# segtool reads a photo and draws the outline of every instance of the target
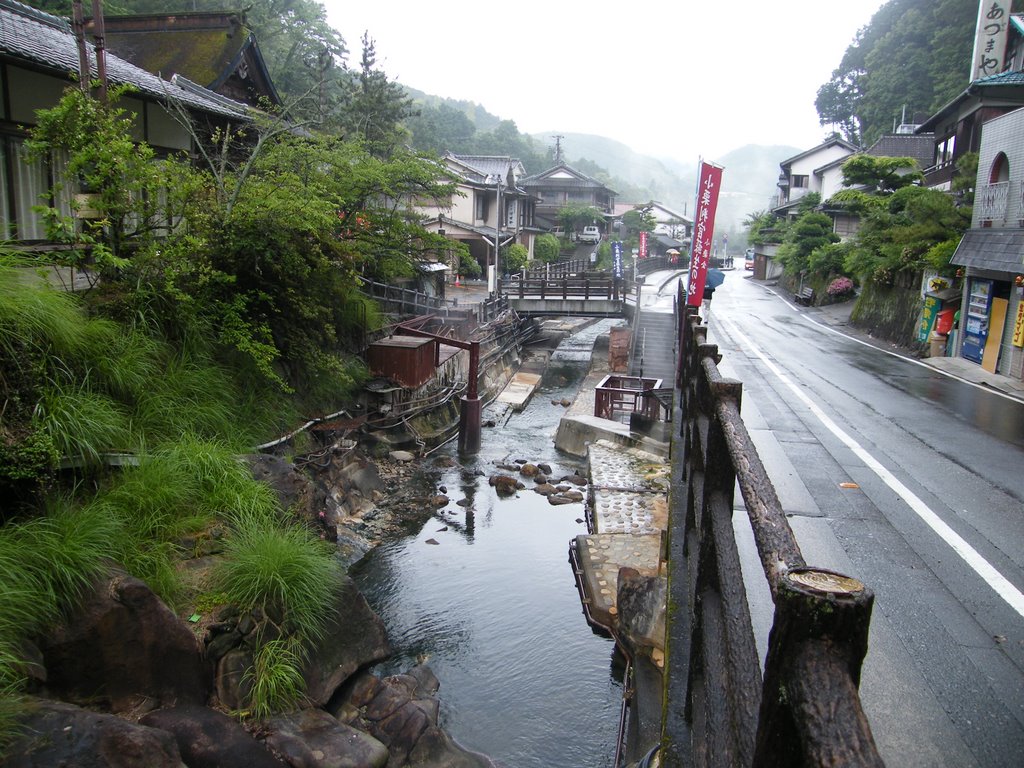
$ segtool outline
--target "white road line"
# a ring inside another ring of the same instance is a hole
[[[893,491],[902,498],[915,514],[947,544],[1012,608],[1024,617],[1024,594],[1018,589],[964,539],[947,524],[917,496],[846,432],[841,428],[795,383],[740,331],[730,319],[720,321],[729,328],[731,333],[743,343],[746,350],[757,356],[766,367],[804,403],[823,425],[844,444]]]

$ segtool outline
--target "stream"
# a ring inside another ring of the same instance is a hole
[[[547,768],[551,766],[612,768],[622,694],[622,663],[611,640],[593,632],[584,617],[568,556],[569,541],[586,530],[583,502],[554,507],[524,479],[527,488],[511,498],[499,498],[487,481],[501,463],[523,459],[552,465],[552,482],[576,472],[586,475],[586,461],[556,451],[552,440],[565,407],[551,401],[572,400],[589,368],[594,339],[621,320],[602,320],[566,338],[552,355],[539,388],[523,412],[506,414],[503,406],[485,408],[484,419],[494,418],[499,426],[484,429],[480,454],[462,459],[462,465],[438,471],[451,503],[432,514],[418,530],[379,546],[351,571],[364,595],[384,621],[396,653],[373,671],[380,676],[401,672],[420,662],[428,664],[440,681],[441,724],[462,747],[486,754],[503,768]],[[434,454],[458,457],[454,441]]]

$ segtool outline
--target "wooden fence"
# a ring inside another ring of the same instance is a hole
[[[706,342],[706,330],[680,290],[677,299],[680,346],[677,380],[669,522],[666,692],[660,765],[675,768],[686,766],[882,766],[857,690],[865,653],[874,594],[858,580],[806,565],[775,491],[740,416],[741,383],[721,377],[717,346]],[[774,620],[762,677],[733,528],[733,494],[738,481],[764,573],[774,602]]]

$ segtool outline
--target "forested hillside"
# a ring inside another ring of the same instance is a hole
[[[880,8],[847,49],[830,80],[819,88],[816,105],[822,124],[831,124],[850,141],[867,145],[900,122],[921,122],[951,100],[967,87],[976,20],[979,6],[977,0],[891,0]],[[1018,11],[1023,4],[1017,0],[1011,5]]]

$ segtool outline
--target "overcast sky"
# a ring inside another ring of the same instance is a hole
[[[618,140],[641,153],[693,163],[700,157],[711,161],[745,144],[788,145],[803,149],[818,144],[829,128],[819,124],[814,104],[817,88],[829,79],[855,35],[886,0],[680,0],[654,3],[565,0],[521,0],[511,3],[452,0],[429,2],[352,2],[325,0],[329,23],[343,35],[350,50],[349,66],[358,67],[364,30],[375,40],[378,65],[393,80],[434,95],[473,101],[527,133],[579,132],[595,134]]]

